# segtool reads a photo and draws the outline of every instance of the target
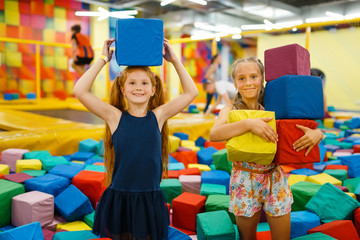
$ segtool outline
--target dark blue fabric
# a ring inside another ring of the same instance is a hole
[[[285,75],[267,83],[265,89],[265,111],[275,111],[275,115],[276,119],[321,119],[324,117],[323,94],[323,89],[320,77],[300,75]]]
[[[158,19],[143,19],[135,18],[133,19],[120,19],[116,21],[115,44],[115,54],[118,65],[131,66],[160,66],[163,62],[163,43],[164,39],[163,26],[163,21]]]
[[[165,198],[161,190],[160,185],[162,174],[161,135],[156,117],[153,112],[149,111],[145,117],[136,117],[131,115],[127,112],[123,112],[118,126],[112,136],[112,140],[114,145],[115,157],[114,169],[111,186],[105,190],[100,200],[96,210],[93,230],[95,234],[106,236],[116,235],[127,232],[132,234],[135,239],[145,239],[149,236],[152,239],[167,239],[169,220],[168,212]]]

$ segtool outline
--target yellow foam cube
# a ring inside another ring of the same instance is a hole
[[[357,200],[355,193],[349,192],[345,192],[345,193],[356,200]]]
[[[170,152],[176,152],[177,149],[180,145],[181,139],[175,136],[171,135],[169,135],[170,148]]]
[[[332,152],[326,152],[326,156],[329,157],[333,156],[332,155]]]
[[[75,221],[73,222],[66,222],[60,223],[56,225],[56,231],[63,229],[63,230],[72,231],[93,230],[84,222],[82,221]]]
[[[211,169],[208,165],[204,164],[188,164],[188,168],[197,168],[201,171],[199,172],[207,171],[211,171]]]
[[[335,178],[328,174],[324,173],[320,173],[320,174],[309,176],[306,180],[306,181],[311,182],[322,185],[326,183],[330,183],[334,185],[342,185],[342,182],[339,180]]]
[[[29,92],[34,92],[35,90],[35,81],[31,80],[20,79],[19,84],[19,91],[24,94],[25,94]]]
[[[83,161],[78,161],[74,160],[70,162],[81,164],[85,164],[84,163]]]
[[[19,5],[18,1],[9,0],[5,0],[5,4],[4,5],[5,9],[11,10],[14,11],[19,11]]]
[[[19,26],[20,24],[20,15],[19,11],[10,10],[5,8],[4,12],[5,18],[5,23],[9,25],[15,26]]]
[[[325,118],[323,121],[323,125],[328,128],[333,128],[334,126],[335,119],[333,118]]]
[[[16,163],[16,173],[23,172],[21,171],[28,170],[41,170],[42,168],[42,162],[40,160],[36,159],[28,159],[24,160],[17,160]]]
[[[54,7],[54,17],[57,18],[61,18],[65,19],[66,17],[66,9],[62,7]]]
[[[196,146],[194,141],[188,140],[182,140],[180,144],[182,147],[187,147],[185,148],[194,147]]]
[[[62,70],[67,70],[68,66],[68,57],[66,56],[60,56],[56,55],[55,58],[55,69]]]
[[[306,175],[302,175],[292,174],[288,177],[288,181],[290,186],[293,185],[298,182],[302,181],[306,181],[307,177]]]
[[[353,137],[360,137],[360,134],[355,133],[355,134],[350,135]],[[360,129],[359,129],[355,131],[360,131]]]
[[[8,175],[9,173],[9,166],[5,164],[0,164],[0,173],[4,175]]]
[[[226,142],[226,146],[228,154],[228,161],[236,161],[253,162],[264,165],[269,165],[273,161],[276,151],[277,147],[276,143],[268,142],[263,138],[251,132],[247,132],[239,136],[234,137],[230,139]],[[229,112],[227,123],[232,123],[247,119],[263,118],[267,118],[272,117],[272,120],[268,124],[276,131],[275,113],[271,111],[244,110],[243,110],[233,110]]]
[[[22,63],[22,54],[19,52],[14,52],[6,51],[6,62],[7,66],[14,67],[21,67]]]
[[[55,42],[56,40],[55,35],[55,31],[51,29],[44,29],[43,32],[43,41],[48,42]]]
[[[55,60],[53,55],[43,55],[43,66],[48,67],[54,67],[54,64]]]
[[[54,20],[54,22],[55,30],[59,32],[65,33],[66,31],[67,26],[67,22],[66,19],[60,18],[55,17]]]

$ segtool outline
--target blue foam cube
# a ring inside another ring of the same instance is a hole
[[[115,42],[115,54],[118,65],[131,66],[160,66],[163,62],[163,43],[164,45],[163,21],[158,19],[145,19],[136,18],[132,19],[120,19],[116,21]]]
[[[348,124],[348,125],[351,129],[360,128],[360,117],[353,117]]]
[[[181,139],[182,140],[188,140],[189,138],[188,134],[180,132],[176,132],[174,133],[173,134],[173,135]]]
[[[325,164],[318,163],[314,163],[313,166],[315,171],[319,172],[317,173],[322,173],[325,169],[327,165]]]
[[[302,236],[307,234],[307,231],[311,229],[320,225],[321,225],[320,218],[315,214],[309,211],[295,211],[291,213],[291,239]]]
[[[310,176],[319,174],[318,172],[307,168],[302,168],[300,169],[296,169],[291,171],[291,174],[303,175]]]
[[[171,170],[180,170],[185,169],[185,167],[183,163],[181,162],[177,162],[179,163],[168,163],[168,168],[169,172]]]
[[[212,156],[215,152],[219,151],[213,147],[209,147],[198,151],[197,154],[198,159],[198,163],[201,164],[211,165],[213,162]]]
[[[89,159],[95,155],[95,153],[91,152],[81,152],[79,151],[71,155],[71,160],[84,161],[88,160]]]
[[[192,238],[186,234],[177,229],[170,226],[169,225],[168,234],[168,239],[171,240],[191,240]]]
[[[95,140],[91,139],[85,139],[87,140],[80,141],[79,144],[79,152],[90,152],[97,153],[99,152],[98,147],[99,149],[99,142]]]
[[[340,160],[343,165],[347,165],[349,170],[348,171],[349,177],[352,178],[356,177],[360,177],[360,154],[352,154],[354,155],[344,156],[340,156],[339,155],[338,160]]]
[[[48,150],[40,150],[36,151],[33,151],[24,153],[23,158],[24,159],[35,159],[44,160],[48,159],[52,157]]]
[[[220,170],[215,170],[211,171],[203,171],[201,174],[201,183],[207,183],[223,185],[226,187],[226,192],[227,196],[229,193],[229,189],[230,175],[228,172]]]
[[[200,147],[204,147],[206,140],[206,139],[200,136],[195,142],[195,145]]]
[[[12,94],[8,93],[4,93],[4,100],[12,100],[13,98],[12,99]]]
[[[54,201],[55,205],[55,209],[68,221],[74,221],[81,220],[86,215],[93,212],[94,210],[88,197],[83,194],[80,190],[73,185],[69,185],[65,190],[55,197]]]
[[[341,149],[341,147],[337,145],[330,144],[326,144],[328,145],[325,145],[326,151],[332,152],[332,153],[339,149]]]
[[[84,166],[78,165],[69,165],[59,164],[50,170],[49,173],[52,174],[68,178],[70,180],[82,170]]]
[[[70,185],[70,180],[67,178],[51,174],[45,174],[45,175],[26,180],[25,183],[25,190],[28,191],[38,191],[50,194],[54,196],[56,196],[60,193]]]
[[[56,232],[52,240],[82,240],[95,239],[99,238],[91,231],[87,230],[83,230],[81,231],[72,231]]]
[[[168,157],[168,163],[179,163],[176,159],[169,154]]]
[[[347,137],[352,135],[353,134],[360,134],[360,131],[354,130],[345,130],[345,136],[343,137]]]
[[[6,231],[1,233],[0,234],[0,239],[6,240],[7,239],[12,239],[31,240],[35,240],[33,239],[40,240],[44,240],[44,238],[40,222],[34,222],[29,224],[20,226]]]
[[[265,111],[275,111],[275,115],[276,119],[321,119],[324,117],[323,94],[323,89],[320,77],[300,75],[285,75],[267,83],[265,90]]]
[[[36,94],[31,92],[32,93],[27,93],[26,96],[27,99],[36,99]]]

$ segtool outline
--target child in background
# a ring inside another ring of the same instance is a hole
[[[81,25],[75,25],[71,27],[72,39],[71,37],[72,45],[72,49],[73,57],[72,68],[81,75],[85,73],[86,69],[85,70],[85,65],[90,64],[92,61],[94,56],[92,47],[91,47],[89,39],[84,35],[80,33],[81,29]]]
[[[281,240],[290,239],[290,217],[291,205],[293,201],[292,195],[285,172],[277,165],[273,163],[267,166],[249,162],[239,162],[233,162],[233,166],[230,183],[230,198],[229,211],[234,213],[236,217],[236,223],[242,240],[252,240],[256,239],[257,226],[259,221],[262,208],[265,212],[270,227],[272,239]],[[231,73],[234,80],[235,87],[238,91],[233,104],[225,107],[221,110],[218,118],[210,132],[210,141],[223,141],[250,131],[255,134],[263,138],[267,141],[276,143],[279,139],[274,129],[267,123],[273,118],[266,118],[248,119],[232,123],[227,123],[227,118],[230,111],[242,109],[257,110],[264,110],[264,67],[260,60],[254,57],[236,60],[233,65]],[[305,134],[293,144],[295,150],[300,151],[307,148],[306,155],[310,152],[313,147],[322,139],[322,131],[318,129],[313,130],[303,126],[297,125],[299,129],[303,130]]]
[[[74,87],[74,94],[87,109],[101,118],[106,122],[105,142],[105,160],[107,183],[108,188],[104,191],[96,209],[93,232],[102,236],[112,237],[113,239],[160,240],[168,238],[167,233],[169,218],[165,199],[160,187],[163,170],[167,171],[168,143],[168,137],[167,120],[181,111],[192,102],[198,93],[196,86],[184,67],[173,51],[168,40],[164,39],[164,59],[173,64],[179,76],[183,91],[180,96],[165,104],[162,83],[159,77],[151,71],[149,67],[127,67],[114,81],[110,94],[110,104],[104,102],[89,91],[93,82],[100,71],[111,58],[113,53],[109,49],[114,39],[105,40],[102,52],[103,56],[81,77]]]

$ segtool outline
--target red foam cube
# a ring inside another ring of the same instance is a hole
[[[308,50],[297,44],[291,44],[280,47],[269,49],[264,52],[265,66],[265,81],[271,81],[285,75],[310,75],[310,55]]]
[[[350,240],[348,239],[356,240],[360,240],[359,236],[351,220],[336,220],[331,222],[323,224],[309,230],[308,229],[308,234],[319,232],[323,233],[332,237],[339,240]]]
[[[313,148],[308,155],[309,156],[305,156],[306,149],[296,152],[293,148],[293,143],[303,136],[304,132],[300,129],[295,126],[300,125],[307,127],[311,129],[315,129],[318,125],[316,121],[311,120],[297,119],[285,119],[283,120],[276,120],[276,127],[279,141],[277,143],[277,151],[273,162],[277,164],[301,164],[312,163],[321,161],[319,147],[317,143]]]
[[[197,152],[193,151],[184,151],[180,152],[176,152],[169,154],[173,157],[179,162],[182,162],[187,169],[188,165],[188,164],[192,163],[196,164],[198,163]]]
[[[5,176],[4,175],[0,173],[0,179],[5,179]]]
[[[172,203],[173,213],[172,220],[172,224],[177,227],[185,229],[191,231],[196,231],[196,217],[198,213],[204,212],[205,207],[206,197],[196,194],[185,192],[173,199]]]
[[[357,208],[354,212],[354,223],[356,230],[359,236],[360,234],[360,208]]]
[[[178,178],[179,176],[179,170],[169,170],[168,173],[168,178]],[[163,173],[163,177],[164,175],[166,173]]]
[[[199,169],[200,168],[187,168],[189,169],[185,169],[179,170],[179,176],[182,175],[201,175],[201,173]]]
[[[104,184],[105,174],[104,172],[99,172],[83,170],[80,172],[73,178],[72,183],[75,186],[84,194],[88,197],[91,202],[94,209],[102,194],[106,188]]]
[[[353,147],[354,153],[360,153],[360,144],[358,145],[354,145]]]
[[[18,183],[24,184],[25,181],[34,177],[30,175],[25,173],[19,172],[21,173],[17,173],[5,175],[5,179],[11,181]]]
[[[218,150],[224,149],[226,148],[225,143],[226,143],[225,141],[219,142],[217,142],[205,141],[204,146],[204,148],[213,147]]]

